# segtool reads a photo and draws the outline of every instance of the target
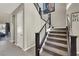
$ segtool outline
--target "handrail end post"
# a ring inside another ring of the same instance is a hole
[[[70,56],[76,56],[77,55],[76,46],[76,42],[77,36],[71,36],[71,45]]]
[[[39,33],[35,33],[35,46],[36,44],[35,49],[36,56],[39,56],[40,55],[39,50]]]

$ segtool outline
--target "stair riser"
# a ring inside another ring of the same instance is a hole
[[[46,42],[45,44],[48,46],[52,47],[65,51],[67,51],[67,48],[59,46],[52,44]]]
[[[59,42],[57,43],[67,44],[67,41],[64,41],[55,39],[47,38],[48,41]]]
[[[66,28],[53,28],[56,30],[66,30]]]
[[[50,31],[50,33],[57,33],[66,34],[66,32],[58,32]]]

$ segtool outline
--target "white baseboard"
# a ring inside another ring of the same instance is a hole
[[[23,51],[26,51],[35,46],[35,45],[36,44],[32,45],[29,47],[25,49],[21,48]],[[13,43],[13,40],[9,40],[9,42]],[[18,47],[19,47],[16,43],[14,44]]]
[[[36,44],[32,45],[27,48],[23,49],[23,51],[26,51],[35,46],[35,45]]]

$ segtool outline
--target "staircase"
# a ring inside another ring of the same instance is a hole
[[[50,30],[47,36],[47,39],[44,46],[43,45],[43,50],[40,55],[43,56],[67,56],[68,54],[67,40],[67,33],[66,28],[55,28],[52,30]]]
[[[41,18],[45,23],[40,30],[41,31],[36,32],[35,35],[35,55],[37,56],[41,56],[39,55],[44,56],[76,56],[77,55],[76,50],[76,40],[77,36],[73,35],[70,35],[71,26],[69,21],[67,18],[67,24],[66,28],[55,28],[52,30],[51,30],[47,33],[46,31],[48,27],[49,25],[49,28],[53,27],[51,24],[51,13],[47,13],[49,14],[49,17],[48,17],[46,22],[46,19],[43,19],[42,12],[40,7],[38,3],[34,3],[34,5],[36,8]],[[41,35],[42,35],[42,39],[41,36]],[[43,35],[41,34],[43,34],[45,35]],[[46,41],[45,39],[46,37]],[[41,51],[42,49],[42,53]],[[48,26],[47,25],[48,23]]]

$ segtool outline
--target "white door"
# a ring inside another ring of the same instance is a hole
[[[16,17],[17,23],[17,28],[16,30],[17,34],[16,32],[17,38],[17,46],[20,46],[18,47],[23,48],[23,10],[22,10],[18,12],[16,16],[18,17]]]

